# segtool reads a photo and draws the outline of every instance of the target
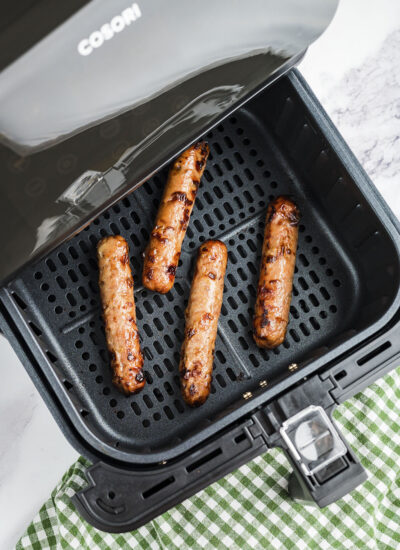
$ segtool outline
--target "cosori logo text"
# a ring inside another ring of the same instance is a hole
[[[88,56],[96,49],[102,46],[104,42],[113,38],[115,34],[119,33],[132,23],[142,16],[141,11],[137,3],[133,3],[132,6],[125,9],[120,14],[113,17],[109,22],[102,25],[99,30],[92,32],[89,37],[80,41],[77,47],[79,54],[83,56]]]

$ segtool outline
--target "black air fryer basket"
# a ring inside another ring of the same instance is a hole
[[[99,529],[115,533],[134,529],[255,457],[278,445],[286,451],[294,470],[289,486],[292,496],[324,506],[342,497],[366,479],[366,473],[330,418],[335,407],[396,366],[400,352],[399,325],[400,237],[397,221],[347,147],[300,75],[293,69],[227,116],[227,112],[204,136],[211,150],[185,239],[175,285],[166,296],[150,292],[141,286],[142,259],[167,177],[168,164],[131,193],[120,199],[74,236],[35,262],[20,269],[0,290],[0,328],[11,343],[60,426],[74,447],[94,463],[87,473],[88,487],[72,498],[82,516]],[[178,365],[194,259],[199,245],[208,238],[223,240],[228,247],[229,257],[215,353],[213,380],[210,397],[203,406],[191,410],[181,398]],[[100,308],[96,246],[99,239],[108,234],[122,234],[129,243],[139,330],[145,359],[147,384],[141,393],[127,398],[113,388]],[[273,350],[260,350],[252,339],[252,322],[267,202],[281,194],[293,196],[302,213],[289,326],[284,344]],[[323,446],[318,463],[296,441],[296,429],[303,423],[316,427],[315,440]],[[187,141],[174,148],[172,157],[188,145]]]

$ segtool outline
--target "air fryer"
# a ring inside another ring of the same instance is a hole
[[[293,498],[315,501],[320,507],[336,501],[366,479],[365,472],[332,419],[334,408],[395,366],[399,355],[399,224],[294,67],[312,41],[324,30],[335,12],[336,2],[252,2],[251,9],[242,2],[203,2],[199,14],[185,1],[167,5],[158,0],[134,3],[96,1],[70,4],[51,24],[45,17],[46,1],[27,5],[7,16],[3,40],[14,45],[3,56],[0,76],[1,182],[1,263],[0,325],[72,446],[94,463],[87,473],[88,486],[72,498],[80,514],[97,528],[114,533],[134,529],[275,445],[284,449],[294,467],[289,486]],[[182,400],[179,387],[178,364],[194,258],[199,245],[208,238],[219,238],[228,246],[229,258],[216,347],[211,395],[202,407],[192,410]],[[145,360],[147,386],[138,396],[124,397],[112,386],[99,300],[96,246],[100,237],[121,233],[129,242],[138,320]],[[275,350],[260,350],[253,342],[251,327],[267,202],[281,194],[294,195],[302,213],[290,321],[285,342]],[[140,285],[142,258],[165,183],[170,160],[200,136],[208,141],[211,151],[185,239],[174,289],[164,296],[149,291]],[[33,19],[44,24],[16,45],[14,36]],[[369,269],[372,254],[379,269]]]

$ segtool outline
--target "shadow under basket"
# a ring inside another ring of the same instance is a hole
[[[166,295],[153,294],[141,286],[142,258],[169,170],[164,169],[92,222],[87,228],[20,275],[1,290],[1,325],[73,446],[96,463],[89,475],[91,487],[74,499],[81,513],[94,525],[109,532],[133,529],[270,447],[281,445],[288,453],[298,478],[291,491],[299,499],[310,495],[322,506],[340,497],[363,479],[364,473],[350,449],[317,473],[307,476],[282,436],[281,425],[310,404],[332,413],[334,407],[394,367],[399,355],[399,233],[397,222],[299,75],[293,70],[204,135],[210,146],[210,155],[187,232],[174,288]],[[202,408],[190,409],[181,398],[178,366],[184,326],[184,312],[189,295],[193,266],[199,244],[208,239],[221,239],[230,251],[217,338],[211,394]],[[108,234],[121,234],[129,242],[139,329],[145,358],[146,386],[140,394],[126,398],[113,387],[100,309],[96,247],[98,240]],[[289,324],[285,342],[276,350],[261,350],[255,345],[251,331],[266,210],[269,201],[280,194],[292,196],[301,211],[298,249]]]

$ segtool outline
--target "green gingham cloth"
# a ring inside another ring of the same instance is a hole
[[[400,367],[338,408],[334,416],[368,473],[368,480],[351,494],[322,510],[312,506],[293,502],[287,494],[287,482],[290,466],[282,451],[274,449],[261,456],[135,531],[117,535],[100,532],[81,519],[71,502],[71,496],[87,484],[84,473],[89,464],[83,457],[72,465],[29,526],[17,545],[17,550],[28,549],[100,549],[104,550],[129,549],[234,549],[247,550],[275,548],[307,550],[315,548],[326,549],[336,548],[400,549]]]

